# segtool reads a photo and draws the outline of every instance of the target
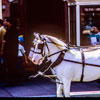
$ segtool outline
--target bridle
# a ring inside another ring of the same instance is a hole
[[[34,50],[31,50],[33,53],[42,55],[42,58],[39,60],[44,59],[48,58],[47,57],[50,53],[49,47],[48,47],[47,43],[53,43],[51,42],[47,42],[44,40],[40,40],[44,42],[40,45],[42,45],[41,48],[41,52],[38,52]],[[45,47],[46,47],[48,51],[48,54],[45,53],[44,48]],[[36,47],[36,44],[35,45]]]
[[[63,56],[61,55],[67,53],[65,52],[69,50],[69,47],[66,46],[66,49],[61,50],[52,54],[50,54],[50,50],[47,44],[49,43],[57,45],[55,44],[57,43],[46,41],[46,39],[45,39],[40,41],[44,42],[42,44],[42,48],[44,49],[41,49],[41,52],[31,51],[34,52],[36,54],[41,54],[42,56],[42,60],[43,58],[46,62],[46,58],[47,60],[48,58],[60,53],[61,56]],[[44,48],[45,47],[46,47],[48,51],[48,53],[46,55]]]

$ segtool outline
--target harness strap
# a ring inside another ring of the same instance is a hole
[[[81,51],[82,59],[82,71],[81,80],[79,81],[83,82],[84,74],[85,61],[84,53],[82,49],[79,51]]]
[[[61,53],[57,59],[51,66],[51,68],[53,68],[58,65],[63,61],[64,53],[62,51]]]
[[[55,62],[51,65],[51,68],[53,68],[58,65],[62,62],[65,54],[62,52],[61,52],[59,56]]]
[[[66,59],[62,59],[65,61],[72,62],[73,63],[82,64],[82,62],[75,61]],[[100,65],[93,64],[85,63],[85,65],[87,65],[95,67],[100,67]]]
[[[61,53],[68,51],[68,49],[64,49],[64,50],[59,51],[48,56],[46,57],[50,57],[57,54],[63,52]]]
[[[45,44],[48,50],[48,54],[50,54],[50,51],[48,46],[46,42],[45,43]]]

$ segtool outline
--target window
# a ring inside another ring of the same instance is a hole
[[[87,33],[91,32],[88,30],[92,28],[91,27],[95,26],[96,27],[100,30],[100,6],[96,5],[94,6],[90,5],[88,6],[81,6],[80,10],[81,14],[81,45],[89,45],[90,43],[89,34]],[[82,41],[85,40],[86,40],[86,42]]]

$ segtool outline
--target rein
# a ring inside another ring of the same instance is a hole
[[[81,62],[75,61],[66,59],[62,59],[65,61],[74,63],[81,64],[83,63]],[[100,67],[100,65],[93,64],[85,63],[83,64],[95,67]]]
[[[35,77],[34,78],[40,75],[44,77],[48,78],[53,82],[61,84],[64,84],[60,82],[56,82],[53,78],[50,78],[53,76],[49,75],[45,75],[45,74],[49,69],[53,68],[58,65],[63,61],[64,56],[66,52],[67,50],[68,52],[68,49],[64,49],[64,50],[59,51],[50,55],[46,56],[44,62],[45,60],[45,64],[46,66],[46,61],[48,60],[46,60],[47,58],[57,54],[60,53],[59,57],[57,59],[53,64],[51,61],[51,60],[48,62],[47,63],[49,63],[49,65],[47,67],[43,72],[40,72],[34,76],[31,76],[29,77],[31,78]],[[57,77],[57,75],[55,79],[58,80],[59,80]],[[48,49],[49,50],[48,46],[46,45]],[[34,52],[33,50],[32,52]],[[37,53],[37,52],[36,51],[36,53]],[[40,53],[39,52],[39,54],[40,54]],[[50,76],[50,77],[49,78],[49,76]]]
[[[49,77],[46,77],[48,76],[44,74],[48,71],[48,70],[52,68],[52,69],[58,65],[62,62],[65,54],[67,50],[67,49],[63,50],[62,50],[58,52],[52,54],[46,57],[50,57],[59,53],[60,53],[59,57],[57,59],[54,63],[50,62],[52,63],[49,63],[48,67],[42,72],[40,73],[42,73],[41,76],[49,78],[51,81],[57,83],[62,84],[64,84],[60,82],[56,82],[53,78]],[[58,80],[59,80],[57,77],[57,75],[55,79]],[[50,59],[50,61],[51,61],[51,60]]]

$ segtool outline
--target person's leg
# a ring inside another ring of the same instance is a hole
[[[6,62],[1,63],[3,62],[1,60],[0,65],[0,73],[1,79],[3,82],[7,81],[7,75],[8,77],[7,72]]]
[[[9,58],[9,60],[7,62],[8,74],[8,83],[16,83],[17,79],[16,78],[17,75],[15,74],[17,73],[16,68],[17,62],[16,58],[12,57],[13,58]]]
[[[1,58],[0,59],[0,81],[2,81],[2,69]]]
[[[23,81],[28,79],[29,75],[29,74],[24,68],[22,64],[23,62],[23,58],[22,57],[18,57],[18,62],[17,69],[20,74],[20,76]]]

